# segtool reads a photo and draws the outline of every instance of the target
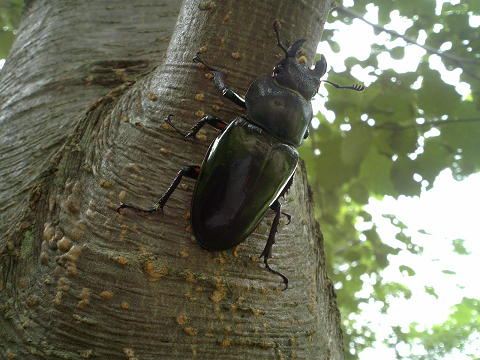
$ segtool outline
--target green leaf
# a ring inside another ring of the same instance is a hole
[[[417,131],[415,127],[411,127],[407,128],[403,128],[391,131],[390,142],[390,146],[397,154],[401,155],[405,155],[411,153],[415,151],[417,147],[417,141],[418,135]]]
[[[373,140],[373,144],[376,148],[378,153],[383,155],[390,159],[395,153],[391,146],[391,133],[392,129],[389,125],[385,124],[386,128],[381,128],[375,127],[374,137]]]
[[[480,121],[478,122],[465,122],[445,124],[441,129],[442,133],[439,141],[442,141],[453,150],[460,153],[460,159],[456,161],[458,168],[458,172],[463,176],[468,175],[480,169],[480,157],[477,155],[480,147]]]
[[[0,58],[5,58],[7,57],[12,44],[14,40],[14,37],[13,32],[9,31],[4,31],[0,30]]]
[[[456,239],[452,241],[453,249],[454,252],[460,255],[470,255],[471,253],[465,248],[464,243],[465,241],[462,239]]]
[[[411,245],[412,244],[412,240],[410,236],[406,235],[404,231],[401,231],[397,233],[395,237],[396,239],[407,245]]]
[[[397,195],[390,178],[392,164],[392,160],[385,155],[381,155],[373,148],[371,148],[361,165],[359,177],[366,187],[372,194],[381,195],[385,195],[387,194],[395,196]]]
[[[442,273],[450,275],[455,275],[456,273],[455,271],[449,270],[442,270]]]
[[[341,158],[344,163],[349,166],[358,166],[361,162],[365,156],[368,151],[371,144],[372,129],[368,127],[362,123],[357,123],[352,126],[351,130],[347,132],[342,142],[341,153]]]
[[[415,172],[415,162],[407,158],[399,158],[395,163],[394,161],[391,171],[391,178],[393,185],[395,189],[399,194],[403,194],[409,196],[419,195],[421,188],[421,184],[413,180],[413,175]]]
[[[17,28],[19,23],[21,13],[23,6],[23,0],[3,0],[0,3],[0,29],[11,31]]]
[[[436,298],[437,299],[439,298],[435,291],[433,287],[429,286],[424,286],[424,289],[426,293]]]
[[[340,47],[337,42],[331,41],[330,43],[330,47],[333,52],[338,53],[341,51]]]
[[[472,12],[480,15],[480,2],[477,0],[465,0],[465,3],[468,4],[468,7],[471,12],[472,10]]]
[[[432,234],[427,231],[423,229],[419,229],[421,230],[418,230],[418,233],[425,235],[430,235]]]
[[[459,105],[460,101],[460,95],[456,92],[454,87],[443,82],[436,71],[430,71],[422,75],[424,76],[421,89],[418,92],[418,100],[421,107],[425,112],[427,116],[431,116],[433,117],[451,113],[453,110],[454,112]]]
[[[380,5],[378,15],[379,21],[382,25],[383,24],[389,23],[390,19],[390,13],[393,9],[388,6],[381,6]]]
[[[434,12],[436,4],[435,0],[424,0],[420,1],[408,1],[396,2],[397,9],[400,11],[401,15],[409,17],[417,16],[422,23],[422,26],[425,27],[431,22],[434,17]]]
[[[400,88],[393,83],[389,77],[384,75],[385,78],[380,79],[370,86],[378,87],[377,95],[366,105],[366,112],[380,125],[388,122],[400,125],[406,125],[415,124],[416,106],[416,100],[414,92],[409,89]]]
[[[343,85],[351,83],[350,69],[355,66],[356,73],[371,77],[372,81],[362,93],[345,92],[329,87],[326,107],[335,113],[335,122],[322,127],[311,142],[322,151],[321,156],[308,156],[309,178],[318,190],[315,197],[318,202],[315,212],[321,217],[328,263],[332,263],[334,281],[340,288],[338,302],[345,319],[352,314],[361,314],[359,306],[371,297],[382,303],[380,312],[387,312],[390,297],[403,294],[401,287],[387,282],[383,279],[381,269],[389,265],[399,250],[389,246],[379,237],[374,223],[370,230],[362,232],[355,227],[355,221],[373,221],[365,214],[364,203],[369,196],[381,199],[384,195],[418,195],[422,185],[412,178],[416,172],[431,186],[442,169],[450,169],[457,180],[480,170],[480,85],[472,75],[478,74],[478,50],[480,46],[480,33],[468,25],[470,15],[480,13],[480,0],[468,0],[443,3],[441,14],[435,14],[436,0],[390,2],[366,0],[347,2],[348,8],[362,15],[368,9],[378,8],[379,25],[390,23],[392,11],[396,11],[413,22],[405,34],[414,40],[422,33],[428,35],[425,44],[436,50],[447,41],[453,45],[445,54],[463,59],[460,63],[440,56],[448,71],[461,69],[460,80],[469,85],[472,92],[461,97],[453,85],[445,84],[443,70],[431,70],[434,64],[432,55],[425,55],[415,71],[400,74],[379,64],[379,58],[387,51],[391,57],[407,62],[403,48],[388,40],[370,44],[371,54],[361,62],[353,56],[343,60],[347,70],[342,73],[328,73],[332,81]],[[406,331],[404,326],[392,326],[391,335],[387,341],[392,350],[398,345],[410,349],[409,359],[426,360],[449,357],[447,353],[453,349],[461,350],[480,326],[479,303],[464,299],[461,304],[457,304],[447,320],[422,331],[413,323]],[[347,354],[347,360],[356,358],[360,349],[369,345],[368,331],[351,319],[344,323],[349,327],[345,332],[351,354]],[[414,254],[422,255],[423,248],[414,241],[423,231],[416,232],[393,216],[388,218],[399,230],[395,235],[400,247]],[[358,296],[357,290],[363,286],[362,273],[372,276],[374,294]],[[354,125],[363,122],[371,133],[368,137],[370,142],[364,144],[356,137]],[[467,255],[463,241],[452,241],[453,251]],[[400,271],[411,277],[418,268],[401,266]],[[435,288],[424,284],[426,293],[438,298]],[[418,125],[417,118],[423,118],[427,124],[438,122],[436,126]],[[339,130],[342,124],[350,124],[353,128],[349,131]],[[441,24],[444,29],[432,31],[434,24]],[[420,87],[411,87],[421,77]],[[428,132],[432,129],[440,130],[440,135]],[[438,276],[456,271],[453,267]],[[337,55],[345,54],[345,49],[341,48]],[[346,16],[340,13],[336,22]],[[344,46],[340,41],[336,46]],[[409,155],[415,151],[416,157]]]
[[[368,222],[372,221],[372,215],[369,213],[365,211],[360,211],[358,215],[363,218],[364,221]]]
[[[444,145],[442,139],[432,138],[425,141],[423,153],[418,156],[416,160],[416,170],[423,178],[429,182],[429,187],[433,186],[433,183],[438,174],[444,169],[451,166],[453,159],[453,153],[450,147]]]
[[[398,60],[404,58],[405,54],[405,48],[403,47],[396,47],[392,49],[391,48],[390,54],[392,57],[393,58]]]
[[[343,162],[340,155],[343,141],[339,134],[329,133],[332,135],[328,135],[328,130],[325,134],[323,131],[327,126],[324,127],[320,126],[313,136],[317,139],[317,144],[321,152],[321,155],[315,157],[314,163],[308,165],[311,171],[313,171],[319,184],[325,189],[334,189],[349,181],[354,176],[355,172],[354,167],[348,165]]]
[[[405,274],[409,276],[414,276],[416,273],[412,268],[405,265],[401,265],[400,267],[399,265],[399,271],[403,274]]]
[[[383,285],[383,291],[381,292],[377,292],[382,295],[381,296],[382,300],[386,300],[387,296],[392,296],[397,298],[401,296],[403,296],[407,299],[411,298],[412,293],[410,289],[406,287],[406,286],[396,282],[389,282]]]
[[[357,181],[350,186],[348,193],[352,199],[354,201],[358,204],[367,204],[369,199],[369,192],[368,190],[361,182]]]
[[[469,15],[465,13],[451,13],[446,16],[444,21],[447,25],[447,31],[450,31],[454,33],[461,33],[465,27],[464,23],[465,24],[468,23],[469,19]]]
[[[15,36],[13,32],[18,26],[23,5],[23,0],[1,0],[0,3],[0,58],[6,58],[9,52]]]

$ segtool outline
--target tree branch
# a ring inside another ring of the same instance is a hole
[[[480,77],[474,72],[469,69],[464,65],[467,63],[480,65],[480,60],[464,58],[449,54],[428,46],[419,44],[417,41],[399,33],[393,30],[386,29],[385,27],[373,23],[367,20],[360,15],[342,6],[338,6],[334,9],[351,18],[356,18],[371,26],[378,31],[385,32],[397,38],[400,38],[404,40],[408,43],[418,46],[422,48],[430,54],[434,54],[439,56],[446,61],[454,64],[459,67],[467,74],[476,80],[480,81]]]

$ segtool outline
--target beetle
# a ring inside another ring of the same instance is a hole
[[[285,286],[284,290],[288,288],[288,277],[270,267],[268,263],[281,215],[286,216],[289,224],[291,216],[283,211],[279,199],[289,190],[299,159],[297,148],[308,135],[308,127],[313,116],[311,100],[318,90],[321,82],[320,78],[326,73],[327,63],[322,55],[312,70],[296,58],[305,40],[300,38],[287,48],[280,39],[278,21],[274,21],[274,27],[277,43],[284,53],[284,58],[276,64],[271,75],[263,75],[252,82],[244,99],[225,85],[222,72],[218,69],[209,65],[197,54],[193,60],[204,65],[213,75],[213,82],[225,97],[244,109],[246,114],[237,117],[229,124],[212,115],[203,116],[186,134],[172,123],[172,114],[165,121],[177,132],[185,138],[193,138],[204,125],[208,124],[222,131],[209,147],[201,166],[191,165],[182,168],[159,200],[151,209],[143,209],[122,203],[116,210],[121,213],[129,209],[137,212],[148,213],[161,211],[184,176],[197,180],[191,203],[191,221],[193,234],[200,246],[209,251],[219,251],[231,248],[244,241],[255,229],[269,208],[275,212],[267,242],[261,256],[267,270],[281,277]],[[361,85],[342,86],[322,80],[338,88],[361,91],[365,88]]]

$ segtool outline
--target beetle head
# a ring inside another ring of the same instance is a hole
[[[285,57],[274,67],[272,75],[281,86],[297,91],[304,97],[309,100],[317,93],[320,83],[320,78],[325,74],[327,66],[326,59],[322,56],[316,63],[313,69],[308,68],[304,62],[300,62],[297,58],[302,45],[307,40],[303,39],[299,39],[287,49],[281,42],[279,36],[279,26],[277,20],[274,24],[274,28],[276,33],[278,46],[284,51]]]

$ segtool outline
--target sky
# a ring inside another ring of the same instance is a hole
[[[478,205],[480,201],[480,174],[474,174],[460,182],[454,180],[450,171],[445,169],[437,178],[432,189],[424,192],[418,197],[401,197],[397,200],[388,196],[381,201],[371,199],[367,207],[377,225],[382,241],[394,243],[397,230],[382,214],[394,214],[407,225],[414,242],[424,247],[422,255],[414,255],[405,251],[392,258],[390,263],[383,273],[386,281],[395,281],[408,286],[412,291],[412,297],[408,300],[396,299],[391,302],[387,315],[379,315],[378,306],[374,300],[364,307],[360,322],[368,322],[380,339],[387,337],[391,325],[397,325],[407,329],[410,322],[417,322],[426,327],[445,321],[451,311],[451,307],[461,301],[463,297],[479,298],[480,292],[480,283],[477,278],[480,273],[480,243],[478,239]],[[395,358],[394,352],[379,341],[374,348],[364,351],[359,360],[369,360],[373,358],[391,359]],[[452,240],[463,239],[465,248],[469,251],[470,255],[460,255],[453,252]],[[402,275],[397,268],[401,265],[408,265],[416,271],[415,276]],[[448,360],[472,360],[468,356],[457,351]],[[424,285],[432,286],[437,294],[438,299],[424,291]],[[480,356],[480,345],[472,344],[467,350]],[[409,347],[400,351],[408,360]],[[428,234],[419,233],[418,230],[425,230]],[[448,275],[444,270],[456,272]]]
[[[388,313],[382,315],[379,310],[381,305],[373,299],[362,308],[362,314],[356,318],[358,326],[366,325],[374,331],[378,340],[375,345],[359,354],[359,360],[384,359],[396,359],[395,351],[381,342],[388,336],[392,326],[402,326],[406,331],[411,322],[419,322],[420,328],[443,322],[449,315],[452,306],[460,302],[463,297],[480,298],[480,283],[477,278],[480,273],[480,247],[478,225],[478,205],[480,201],[480,174],[474,174],[460,182],[454,180],[449,170],[444,170],[437,178],[431,190],[422,192],[419,197],[401,197],[397,199],[385,197],[382,201],[371,199],[366,210],[371,213],[383,241],[397,247],[399,242],[394,238],[398,230],[382,214],[393,214],[408,227],[408,231],[415,243],[424,247],[423,255],[414,255],[406,251],[401,252],[399,256],[391,257],[389,266],[383,272],[384,280],[402,283],[412,290],[412,297],[408,300],[401,298],[391,301]],[[340,52],[333,52],[326,41],[320,43],[317,52],[325,55],[331,68],[337,73],[345,70],[344,59],[351,56],[364,60],[369,57],[372,42],[388,44],[389,35],[381,34],[375,35],[371,26],[355,18],[351,26],[338,21],[325,27],[338,30],[333,38],[340,46]],[[398,72],[415,71],[421,58],[426,52],[420,47],[408,44],[400,38],[387,46],[405,46],[405,57],[395,61],[386,52],[378,57],[379,70],[391,68]],[[437,55],[429,57],[430,68],[440,71],[443,81],[455,86],[458,93],[465,97],[470,93],[470,85],[460,82],[461,69],[447,71]],[[411,21],[392,13],[392,23],[387,27],[402,34],[411,25]],[[358,66],[353,68],[353,74],[367,86],[375,79]],[[453,252],[452,241],[456,239],[463,239],[465,248],[469,251],[470,255],[459,255]],[[320,99],[314,105],[314,111],[321,111],[329,121],[334,121],[334,114],[326,109]],[[377,23],[377,9],[370,5],[365,17],[373,23]],[[472,360],[457,350],[448,356],[448,360]],[[413,277],[399,271],[399,265],[408,265],[417,272]],[[467,351],[480,357],[480,346],[478,342],[467,347]],[[399,353],[407,360],[413,349],[397,347]],[[438,299],[426,293],[424,289],[425,285],[434,287]],[[470,18],[470,27],[480,27],[480,16]],[[437,11],[441,10],[441,4],[449,0],[437,0]],[[418,347],[413,350],[417,355],[422,352],[422,348]],[[426,39],[421,35],[417,40],[421,43]],[[318,123],[313,122],[312,126],[317,127]],[[443,273],[444,269],[453,273]],[[368,294],[368,285],[364,291]],[[320,92],[324,97],[328,94]]]

